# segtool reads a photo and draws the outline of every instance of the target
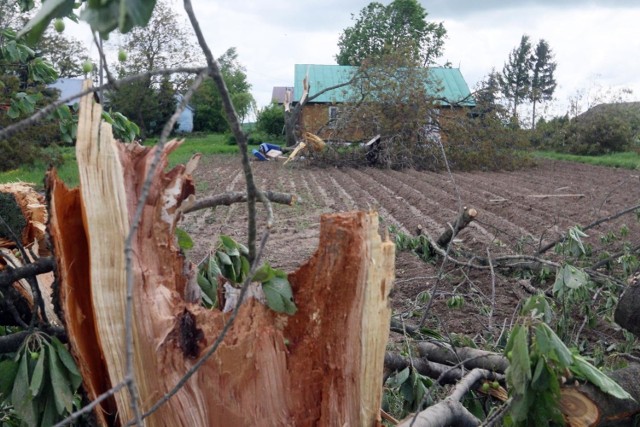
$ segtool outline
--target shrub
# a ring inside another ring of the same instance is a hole
[[[597,114],[592,117],[578,122],[576,127],[575,144],[572,145],[571,149],[574,154],[604,154],[614,152],[620,152],[626,150],[632,139],[632,133],[631,128],[628,123],[613,115]]]
[[[282,135],[285,122],[284,115],[284,111],[283,107],[273,102],[272,104],[262,109],[258,113],[256,126],[258,131],[268,135],[276,136],[280,136]]]

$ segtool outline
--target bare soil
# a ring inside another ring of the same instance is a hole
[[[586,225],[640,203],[640,172],[540,159],[535,167],[512,172],[476,172],[447,174],[412,170],[395,171],[370,168],[348,169],[318,168],[297,164],[284,166],[276,162],[253,162],[257,184],[262,189],[296,194],[301,202],[293,206],[274,205],[275,225],[266,247],[265,258],[276,267],[292,272],[311,255],[317,246],[320,216],[326,213],[353,210],[375,210],[380,214],[381,233],[414,235],[419,225],[436,239],[455,218],[463,205],[478,210],[478,218],[457,236],[453,250],[472,251],[480,256],[522,253],[533,255],[542,244],[554,241],[574,225]],[[500,326],[511,322],[519,304],[528,294],[518,282],[523,276],[514,273],[490,275],[486,272],[446,267],[444,280],[436,280],[442,263],[426,263],[410,252],[398,252],[396,262],[396,279],[392,299],[394,315],[415,323],[421,314],[421,292],[428,291],[434,298],[427,325],[442,332],[463,334],[472,339],[484,335],[490,323]],[[195,245],[188,255],[195,262],[202,261],[221,233],[246,242],[247,212],[244,204],[199,211],[187,215],[181,226],[194,238]],[[228,191],[244,191],[245,183],[239,160],[235,157],[218,156],[204,159],[194,174],[198,198]],[[621,241],[606,243],[600,238],[611,232],[618,233],[624,224],[630,231],[625,239],[636,245],[640,242],[640,226],[633,213],[590,229],[585,242],[592,246],[595,259],[605,251],[613,253],[620,249]],[[618,338],[610,327],[590,335],[605,344]],[[445,302],[454,294],[463,295],[466,304],[460,309],[450,309]],[[264,226],[265,210],[259,206],[260,227]],[[552,283],[535,284],[547,290]],[[545,256],[550,259],[556,256],[551,249]],[[488,314],[493,305],[495,309],[491,320]]]

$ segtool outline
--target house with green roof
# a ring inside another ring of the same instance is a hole
[[[304,78],[308,79],[310,97],[299,118],[299,125],[302,131],[307,131],[323,136],[321,131],[337,117],[341,108],[354,99],[354,88],[348,85],[339,87],[325,92],[318,96],[313,97],[326,89],[349,82],[358,70],[358,67],[350,66],[307,64],[295,64],[293,99],[294,104],[300,102],[304,89],[303,84]],[[455,68],[432,67],[427,70],[425,81],[425,92],[433,99],[434,107],[442,111],[448,109],[471,108],[475,106],[475,101],[459,69]],[[372,137],[359,131],[354,140]]]

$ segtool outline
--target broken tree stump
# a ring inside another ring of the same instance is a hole
[[[379,237],[377,213],[356,212],[322,216],[318,250],[305,265],[289,276],[298,311],[292,316],[276,313],[252,298],[245,302],[219,348],[169,401],[145,419],[146,426],[214,426],[350,425],[371,426],[379,424],[383,366],[390,316],[388,297],[394,274],[394,244]],[[77,142],[80,189],[69,190],[51,174],[51,233],[58,262],[60,301],[74,357],[78,362],[90,400],[122,381],[125,376],[125,238],[155,149],[113,141],[108,124],[100,123],[100,106],[87,96],[82,99]],[[165,174],[168,153],[181,143],[171,140],[162,153],[160,165],[151,180],[150,190],[133,243],[133,303],[134,377],[138,387],[140,411],[145,412],[180,381],[183,376],[212,345],[231,314],[187,302],[185,292],[192,273],[191,266],[178,248],[174,233],[182,201],[194,192],[194,185],[186,167],[178,166]],[[122,425],[133,418],[128,393],[122,390],[95,412],[100,423]]]
[[[463,210],[455,221],[447,224],[447,228],[445,230],[438,239],[436,243],[442,248],[446,249],[449,244],[458,233],[467,226],[474,220],[477,215],[477,209],[464,207]]]

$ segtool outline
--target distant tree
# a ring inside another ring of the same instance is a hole
[[[504,106],[500,103],[501,95],[501,90],[500,81],[501,77],[500,73],[492,69],[492,71],[479,83],[474,97],[476,102],[475,113],[480,115],[497,114],[503,115],[505,111]]]
[[[121,39],[120,48],[127,52],[127,59],[114,65],[119,77],[142,73],[158,69],[192,65],[202,61],[202,57],[195,49],[196,43],[186,26],[166,1],[159,1],[154,10],[151,19],[146,27],[135,27]],[[159,91],[164,78],[158,75],[145,78],[121,86],[107,95],[112,108],[129,117],[138,124],[143,138],[159,129],[155,124],[162,120],[163,115],[159,101]],[[188,82],[186,76],[172,75],[171,82],[174,93],[168,93],[166,85],[163,90],[163,102],[170,100],[175,107],[175,93],[183,90]]]
[[[192,103],[195,110],[194,125],[194,131],[225,132],[229,130],[220,95],[212,79],[207,78],[193,96]],[[247,79],[245,68],[238,62],[238,55],[235,47],[231,47],[222,55],[218,59],[225,84],[231,96],[234,108],[242,121],[255,105],[254,97],[250,93],[251,86]]]
[[[284,110],[283,106],[276,103],[272,103],[258,112],[256,126],[258,131],[263,132],[269,135],[279,136],[282,135],[284,126]]]
[[[532,65],[531,88],[529,97],[533,105],[532,116],[532,126],[535,130],[536,120],[536,107],[537,103],[551,100],[557,85],[554,74],[557,65],[553,60],[553,55],[551,49],[545,40],[541,38],[536,47],[535,52],[532,58]]]
[[[83,44],[77,40],[66,36],[62,33],[58,33],[50,29],[45,32],[35,48],[36,55],[42,57],[54,66],[58,72],[60,78],[71,78],[85,75],[82,69],[83,62],[89,58],[87,50]]]
[[[530,74],[532,61],[531,56],[531,44],[528,36],[523,34],[519,46],[513,49],[509,56],[508,60],[504,65],[502,73],[501,84],[502,92],[505,98],[510,101],[512,108],[512,119],[517,122],[517,108],[523,101],[528,99],[531,88],[531,76]]]
[[[351,27],[346,28],[341,35],[338,43],[339,51],[335,59],[339,65],[361,65],[366,58],[375,57],[390,53],[400,48],[409,50],[412,58],[425,66],[434,62],[442,53],[446,31],[442,23],[427,22],[426,18],[428,14],[417,0],[395,0],[386,6],[377,2],[372,2],[361,10],[358,18],[352,15],[355,24]]]

